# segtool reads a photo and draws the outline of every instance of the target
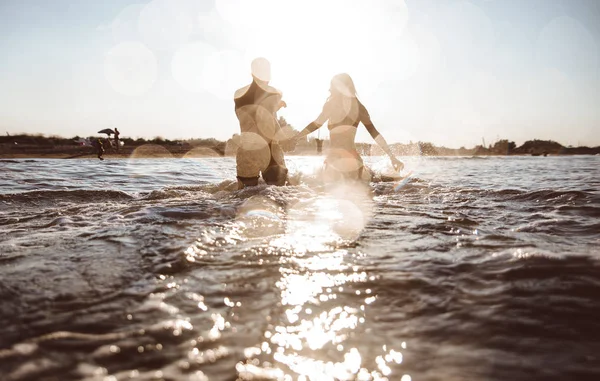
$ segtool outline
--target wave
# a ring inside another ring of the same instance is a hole
[[[450,188],[446,188],[441,190],[443,192],[476,196],[481,197],[487,197],[491,198],[495,201],[533,201],[554,204],[562,204],[566,203],[587,201],[596,203],[600,203],[600,196],[591,190],[564,190],[546,189],[527,191],[516,189],[497,189],[458,188],[454,189]]]
[[[581,215],[594,218],[600,218],[600,207],[587,205],[574,206],[572,205],[560,205],[556,210],[561,213],[566,214]]]
[[[6,205],[23,204],[41,202],[78,202],[93,203],[111,201],[120,201],[134,199],[135,197],[123,191],[115,190],[43,190],[41,191],[32,191],[20,193],[6,194],[0,194],[0,202]]]
[[[508,198],[517,201],[549,201],[564,202],[575,201],[587,198],[592,195],[585,192],[579,191],[567,191],[545,190],[536,190],[538,191],[523,192],[523,193],[514,195]]]
[[[30,159],[0,159],[0,163],[27,163],[36,162],[36,160]]]

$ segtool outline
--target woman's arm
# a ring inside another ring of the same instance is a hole
[[[293,138],[295,139],[299,139],[304,137],[320,128],[323,124],[320,124],[315,121],[313,122],[312,122],[308,125]]]
[[[369,133],[378,145],[389,157],[391,161],[394,168],[399,171],[403,169],[404,163],[395,157],[385,139],[379,132],[375,127],[371,120],[370,116],[368,112],[365,107],[361,103],[360,117],[363,124],[366,128]]]
[[[321,113],[316,120],[307,125],[307,126],[294,137],[295,140],[302,138],[315,131],[324,125],[324,124],[329,118],[329,113],[328,108],[326,102]]]

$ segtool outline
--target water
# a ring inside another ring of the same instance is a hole
[[[412,177],[403,183],[373,183],[368,186],[318,186],[310,174],[323,159],[316,157],[289,157],[292,173],[304,173],[304,184],[282,188],[262,186],[238,191],[234,189],[235,164],[231,158],[108,160],[0,160],[0,380],[477,380],[579,380],[600,378],[600,222],[600,156],[560,157],[405,158]],[[387,163],[379,158],[369,158],[374,168],[385,172]]]

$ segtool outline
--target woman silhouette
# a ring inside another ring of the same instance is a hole
[[[330,96],[327,100],[319,117],[295,136],[296,141],[318,129],[327,121],[330,132],[330,147],[325,162],[325,172],[329,177],[347,179],[359,179],[363,178],[364,165],[362,159],[355,146],[355,138],[359,123],[363,124],[375,141],[389,157],[394,168],[399,171],[404,167],[403,162],[397,159],[391,151],[386,141],[373,124],[366,108],[358,99],[354,83],[351,77],[346,72],[333,77],[330,87]]]

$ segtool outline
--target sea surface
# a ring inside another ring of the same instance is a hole
[[[46,159],[0,160],[0,380],[303,380],[600,380],[600,156],[560,157],[407,157],[404,181],[361,184],[321,184],[314,174],[322,164],[322,157],[288,157],[290,171],[301,184],[287,187],[259,186],[236,191],[233,158],[169,159]],[[365,159],[378,174],[390,172],[389,163],[379,156]]]

